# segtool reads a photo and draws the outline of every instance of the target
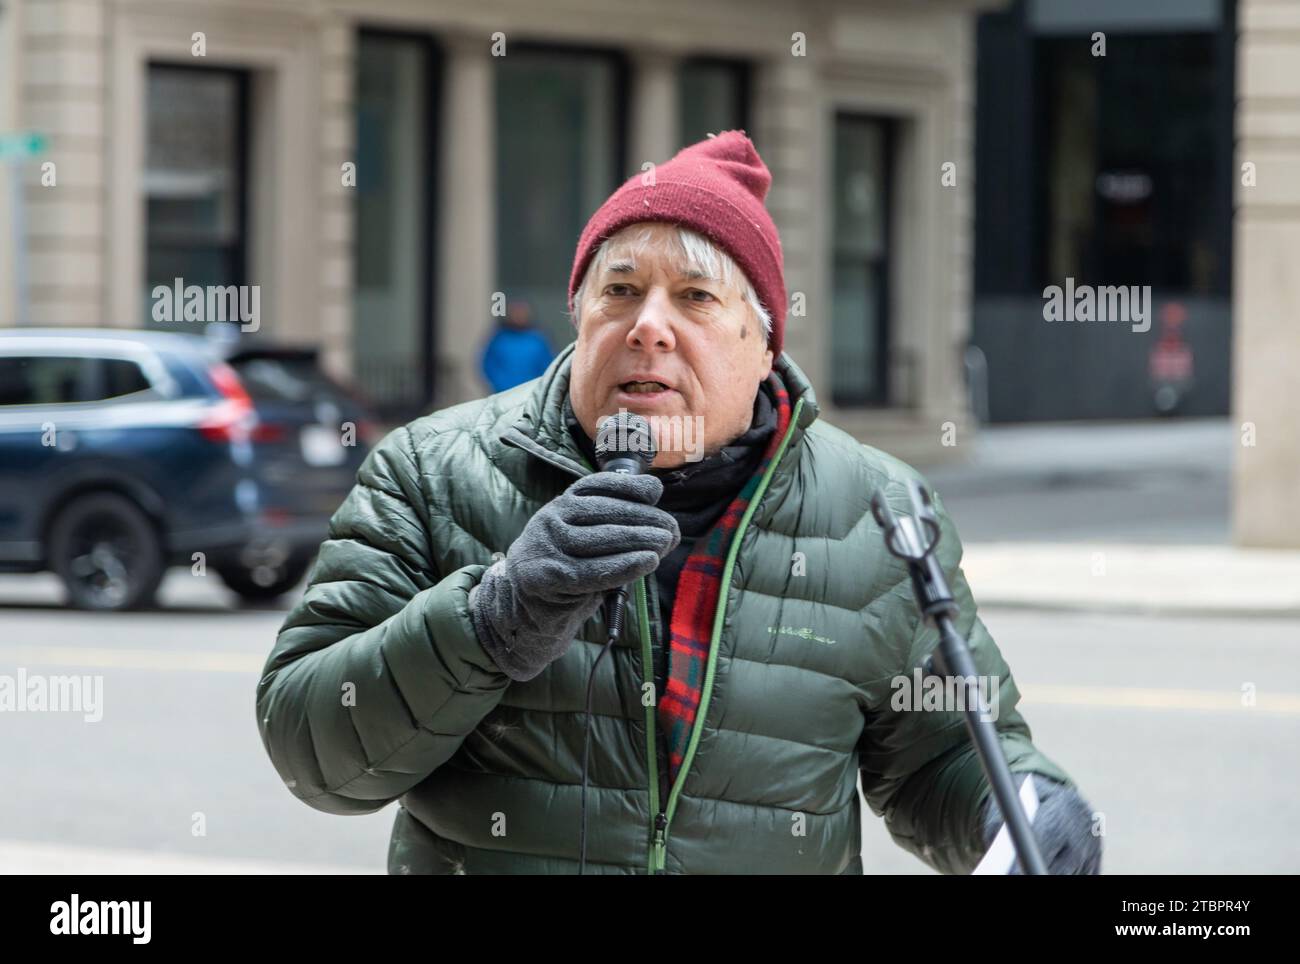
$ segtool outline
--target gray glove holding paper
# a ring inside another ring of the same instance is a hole
[[[1034,779],[1026,779],[1030,774],[1019,773],[1012,776],[1019,784],[1019,797],[1029,819],[1049,875],[1100,875],[1102,848],[1100,835],[1093,833],[1092,810],[1074,788],[1038,774],[1033,774]],[[1008,829],[1005,824],[995,797],[990,793],[981,807],[979,819],[983,838],[989,849],[972,874],[1003,874],[1018,875],[1023,873]]]

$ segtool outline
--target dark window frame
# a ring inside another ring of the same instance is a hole
[[[236,83],[236,142],[235,149],[238,184],[236,205],[238,224],[236,239],[231,245],[219,247],[230,252],[234,278],[224,283],[240,286],[248,284],[249,270],[248,259],[250,246],[249,239],[254,226],[250,223],[249,178],[251,166],[251,96],[251,71],[243,67],[224,65],[199,65],[164,59],[150,59],[146,64],[146,85],[148,73],[155,70],[182,73],[224,74],[233,77]],[[166,238],[168,247],[210,249],[214,247],[210,242],[172,238]],[[146,209],[145,224],[145,274],[148,281],[150,243],[148,218]],[[148,148],[146,135],[145,154],[146,164]],[[146,131],[148,106],[146,102]]]
[[[896,116],[852,109],[838,108],[833,111],[830,128],[833,136],[841,120],[865,121],[879,125],[882,131],[884,166],[881,189],[883,204],[882,221],[884,232],[883,254],[878,259],[868,259],[868,264],[879,267],[880,284],[876,299],[879,323],[875,333],[875,391],[847,396],[836,388],[831,378],[830,403],[837,408],[864,410],[879,410],[897,408],[911,400],[895,398],[896,383],[894,369],[899,360],[894,351],[892,299],[892,277],[895,267],[894,245],[895,237],[893,192],[895,184],[900,120]],[[835,274],[841,263],[860,264],[858,259],[839,256],[835,244],[836,225],[834,209],[830,221],[830,251],[832,266],[832,299]],[[834,143],[829,152],[832,168],[829,174],[829,184],[834,185]],[[834,353],[834,329],[830,328],[830,349]]]
[[[612,167],[609,185],[601,190],[588,209],[580,211],[573,236],[558,240],[571,251],[584,225],[603,201],[629,179],[642,173],[639,169],[627,170],[629,164],[639,160],[631,158],[630,102],[631,90],[631,58],[626,48],[614,45],[559,42],[533,36],[510,40],[509,56],[536,55],[561,59],[590,58],[604,61],[611,71],[609,125],[613,134]],[[570,324],[557,331],[542,317],[534,318],[553,352],[573,337]],[[493,254],[498,286],[505,292],[507,302],[515,298],[501,271],[501,236],[498,232],[496,249]],[[492,160],[494,177],[500,178],[501,150],[498,140]],[[565,272],[554,280],[558,290],[567,291],[567,262]],[[501,189],[498,183],[496,191],[498,228],[501,222]],[[493,106],[495,110],[499,95],[494,74]],[[500,117],[493,117],[494,125],[499,122]]]
[[[1072,38],[1083,45],[1090,42],[1086,32],[1039,34],[1029,25],[1026,0],[1015,0],[1004,10],[980,14],[977,20],[975,142],[976,169],[981,172],[975,183],[975,267],[973,297],[1040,297],[1043,285],[1060,283],[1047,272],[1048,203],[1047,160],[1042,151],[1046,123],[1039,41]],[[1214,297],[1231,297],[1233,272],[1232,218],[1234,199],[1231,185],[1240,176],[1233,163],[1236,80],[1237,0],[1221,0],[1221,26],[1213,31],[1175,31],[1182,34],[1197,33],[1211,38],[1214,61],[1224,82],[1215,84],[1213,100],[1205,105],[1217,134],[1214,147],[1216,171],[1226,175],[1227,188],[1218,187],[1208,200],[1216,227],[1209,233],[1217,265],[1211,288]],[[1126,29],[1112,34],[1117,38],[1164,33]],[[1225,182],[1218,176],[1213,183],[1218,186]]]
[[[689,66],[720,67],[736,71],[738,78],[738,87],[733,108],[740,120],[737,129],[744,130],[758,148],[758,143],[751,129],[753,121],[753,92],[754,66],[751,60],[711,55],[688,55],[679,62],[678,71],[679,97],[683,70]],[[678,139],[684,141],[683,146],[688,146],[685,133],[681,128],[681,119],[679,119]]]
[[[1052,146],[1048,138],[1053,131],[1052,82],[1056,79],[1044,65],[1060,63],[1059,50],[1077,52],[1091,42],[1085,37],[1070,35],[1034,35],[1031,52],[1034,75],[1034,124],[1029,148],[1038,161],[1034,166],[1033,201],[1031,290],[1041,291],[1043,286],[1063,283],[1050,269],[1050,247],[1053,191]],[[1205,232],[1215,256],[1215,269],[1207,290],[1199,291],[1189,283],[1151,282],[1156,289],[1217,298],[1231,297],[1231,241],[1230,218],[1224,223],[1223,198],[1232,198],[1232,188],[1222,188],[1223,172],[1231,183],[1234,176],[1230,157],[1218,176],[1204,179],[1213,196],[1207,201],[1220,227]],[[1105,229],[1107,205],[1094,183],[1091,193],[1091,232],[1076,269],[1076,283],[1104,283],[1096,279],[1115,278],[1117,272],[1100,269],[1101,263],[1116,256]],[[1096,73],[1097,115],[1095,119],[1093,153],[1086,159],[1095,177],[1111,169],[1104,161],[1113,144],[1100,136],[1111,127],[1116,110],[1116,97],[1103,95],[1106,78],[1100,75],[1107,65],[1088,60]],[[1177,34],[1129,32],[1107,37],[1112,45],[1194,37],[1204,44],[1211,58],[1210,72],[1217,66],[1233,67],[1212,62],[1225,53],[1219,32],[1191,31]],[[1207,112],[1220,132],[1213,145],[1213,165],[1223,165],[1222,145],[1233,143],[1230,107],[1225,124],[1223,85],[1218,84]],[[1144,251],[1152,271],[1168,270],[1162,259],[1167,253],[1154,245]],[[1158,226],[1165,214],[1161,201],[1152,198],[1151,224]],[[1169,188],[1173,180],[1156,178],[1157,188]],[[1159,151],[1154,156],[1158,173]]]
[[[444,49],[436,34],[362,24],[355,27],[357,47],[364,37],[415,42],[422,47],[427,69],[421,152],[428,175],[422,213],[423,223],[420,233],[420,261],[427,269],[419,300],[421,361],[418,371],[421,386],[419,399],[392,403],[368,400],[369,407],[382,418],[405,421],[425,412],[433,404],[437,390],[437,355],[440,346],[441,320],[438,309],[442,280],[437,268],[441,263],[443,249],[437,226],[440,214],[439,195],[442,188],[442,171],[440,145],[440,126],[443,115],[441,100],[445,89],[445,62]],[[357,259],[354,252],[352,267],[355,282]],[[364,385],[355,385],[363,398],[366,394]]]
[[[620,122],[613,125],[616,142],[614,152],[616,176],[616,182],[611,192],[639,171],[627,171],[630,137],[628,120],[631,83],[631,70],[628,52],[624,47],[593,44],[567,43],[537,38],[526,38],[509,40],[508,51],[569,56],[593,56],[609,60],[613,68],[613,106],[614,119]]]

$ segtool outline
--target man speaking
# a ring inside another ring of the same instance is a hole
[[[579,240],[568,289],[576,336],[537,380],[426,416],[390,433],[370,454],[331,525],[303,598],[284,622],[257,689],[258,724],[267,753],[292,794],[316,809],[337,814],[368,814],[399,800],[387,862],[390,873],[575,873],[637,873],[862,873],[858,785],[897,843],[943,874],[970,873],[1002,824],[958,707],[896,697],[938,643],[912,601],[905,567],[887,551],[869,505],[877,488],[902,513],[913,469],[819,420],[813,387],[782,348],[787,301],[779,236],[764,206],[771,175],[744,133],[731,130],[684,149],[650,174],[630,178],[595,212]],[[952,523],[936,497],[942,536],[939,552],[978,671],[996,686],[999,741],[1018,782],[1032,772],[1040,801],[1033,825],[1050,873],[1098,873],[1101,851],[1089,810],[1065,771],[1036,749],[1016,705],[1020,694],[996,645],[976,615]],[[658,450],[646,475],[599,471],[594,443],[603,419],[623,412],[646,418]],[[629,586],[625,623],[604,659],[606,593]]]

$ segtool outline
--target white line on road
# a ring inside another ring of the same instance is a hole
[[[1300,715],[1300,697],[1284,693],[1264,693],[1256,695],[1254,705],[1244,705],[1241,692],[1153,688],[1082,686],[1041,684],[1023,686],[1021,690],[1025,703],[1051,705],[1075,705],[1101,707],[1201,710],[1228,710],[1287,715]]]
[[[1243,710],[1282,715],[1300,715],[1300,696],[1284,693],[1259,693],[1253,706],[1244,705],[1239,691],[1036,684],[1020,687],[1025,703],[1051,705],[1188,710]],[[164,671],[220,672],[260,675],[266,658],[256,654],[207,651],[176,651],[57,646],[28,647],[0,647],[0,665],[48,665]]]
[[[149,649],[125,649],[93,647],[52,646],[24,647],[0,647],[0,660],[15,665],[48,665],[176,671],[251,673],[259,674],[265,663],[265,655],[208,651],[169,651]]]

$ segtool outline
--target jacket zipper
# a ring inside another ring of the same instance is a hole
[[[646,707],[645,718],[648,781],[650,811],[653,815],[651,825],[651,843],[647,856],[647,874],[662,873],[665,854],[668,817],[659,806],[659,770],[656,743],[657,699]],[[637,580],[634,591],[642,650],[642,670],[643,684],[649,684],[653,693],[655,684],[651,633],[648,616],[646,576]],[[500,436],[503,442],[519,448],[555,467],[581,478],[571,465],[558,461],[546,450],[521,433],[512,432]],[[582,464],[590,473],[596,471],[583,457]]]
[[[743,534],[760,502],[794,432],[804,400],[799,398],[792,411],[788,428],[749,503],[732,538],[726,557],[711,636],[705,677],[699,706],[686,752],[670,790],[666,808],[656,814],[654,826],[654,846],[652,850],[651,873],[663,875],[670,826],[681,790],[697,747],[709,706],[714,681],[718,646],[725,618],[726,602],[735,562]],[[649,631],[644,611],[644,587],[638,605],[644,633]],[[652,810],[657,809],[658,793],[652,792]]]
[[[656,743],[657,723],[657,698],[646,707],[645,719],[650,811],[653,815],[651,828],[652,832],[652,842],[648,857],[647,870],[650,875],[661,872],[666,844],[667,819],[659,804],[659,769]],[[636,594],[636,603],[639,631],[642,643],[643,685],[649,685],[653,694],[655,684],[651,630],[649,623],[647,600],[647,577],[642,577],[637,581]]]
[[[725,615],[726,599],[741,538],[769,483],[797,426],[804,399],[800,397],[793,408],[788,427],[733,536],[724,568],[710,643],[709,654],[700,704],[686,752],[676,778],[672,783],[666,807],[660,808],[657,752],[656,748],[657,700],[646,708],[646,736],[650,810],[653,815],[651,827],[651,845],[648,857],[648,874],[665,874],[666,852],[670,825],[681,789],[695,753],[709,705],[714,679],[718,644]],[[635,593],[639,627],[642,643],[643,683],[648,682],[654,691],[654,666],[646,596],[647,576],[637,580]],[[550,464],[574,475],[572,468],[551,458],[549,453],[528,439],[529,445],[519,445],[515,439],[503,436],[502,441],[524,448]],[[582,459],[590,473],[595,470]]]

